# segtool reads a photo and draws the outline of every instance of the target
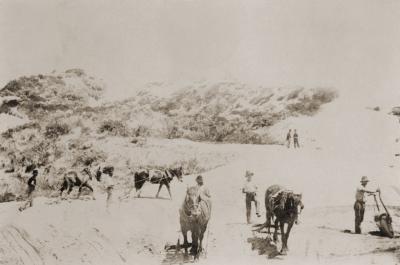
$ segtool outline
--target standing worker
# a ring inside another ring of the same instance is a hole
[[[22,211],[29,207],[32,207],[33,205],[33,193],[36,187],[36,178],[38,174],[38,170],[36,169],[35,168],[32,172],[32,176],[28,179],[27,183],[28,187],[27,192],[27,200],[23,206],[19,207],[19,211]]]
[[[108,210],[112,200],[112,194],[114,187],[114,182],[113,178],[114,168],[113,166],[108,166],[103,168],[103,174],[105,174],[105,176],[103,179],[102,183],[107,194],[106,202],[106,206]]]
[[[361,186],[358,187],[356,191],[356,200],[354,205],[355,217],[355,233],[357,234],[361,234],[361,228],[360,226],[363,220],[364,216],[366,198],[365,197],[365,193],[371,194],[375,194],[375,192],[367,190],[366,187],[369,181],[367,177],[363,176],[360,182],[361,182]],[[378,193],[379,189],[377,189]]]
[[[211,196],[209,190],[204,185],[204,181],[202,176],[200,175],[196,177],[196,181],[198,189],[199,189],[200,197],[201,199],[206,200],[211,199]]]
[[[294,143],[294,148],[300,148],[298,138],[297,130],[295,128],[293,137]]]
[[[250,224],[251,222],[251,203],[254,201],[256,209],[256,213],[257,217],[261,216],[259,212],[259,204],[257,198],[257,187],[252,181],[252,176],[254,175],[251,171],[246,171],[246,181],[242,189],[242,193],[245,193],[246,197],[245,196],[246,210],[247,223]]]
[[[290,148],[291,136],[292,138],[291,134],[291,130],[290,128],[286,136],[287,148]]]

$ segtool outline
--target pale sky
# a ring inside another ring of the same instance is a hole
[[[104,79],[115,94],[125,95],[137,89],[142,83],[150,81],[189,82],[204,80],[228,80],[272,86],[327,86],[349,91],[353,96],[372,97],[392,95],[400,101],[400,1],[364,0],[323,1],[319,0],[289,1],[248,0],[244,1],[226,0],[146,0],[136,1],[120,0],[104,1],[76,0],[72,1],[50,0],[0,0],[0,87],[4,86],[9,80],[20,76],[41,73],[49,73],[54,70],[62,71],[71,68],[83,68],[89,74]]]

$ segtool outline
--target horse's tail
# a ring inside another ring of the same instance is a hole
[[[136,189],[139,189],[139,176],[138,172],[135,172],[134,175],[134,185]]]

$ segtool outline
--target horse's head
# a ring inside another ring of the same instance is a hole
[[[85,167],[82,171],[82,173],[86,173],[84,174],[88,175],[89,179],[92,180],[93,176],[92,178],[92,174],[89,168],[87,167]]]
[[[291,207],[291,202],[292,201],[288,200],[288,193],[284,192],[280,192],[279,196],[278,197],[278,208],[282,210],[283,210],[287,209]]]
[[[34,164],[28,164],[30,165],[26,166],[25,171],[25,173],[28,173],[33,171],[36,167],[36,165]]]
[[[185,206],[188,211],[188,215],[191,216],[196,216],[200,214],[200,205],[199,207],[200,199],[200,195],[198,187],[194,186],[189,188],[188,188],[186,192],[185,202]]]
[[[293,201],[293,205],[295,210],[296,218],[295,222],[297,225],[298,221],[298,214],[299,216],[304,208],[304,205],[302,201],[302,195],[301,193],[299,194],[294,194],[292,195]]]
[[[174,176],[176,176],[179,181],[182,182],[183,182],[183,170],[182,166],[179,167],[171,170],[171,172],[172,172]]]

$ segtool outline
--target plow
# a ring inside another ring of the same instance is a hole
[[[379,190],[378,194],[379,202],[376,195],[377,194],[373,194],[376,208],[378,212],[374,217],[374,220],[381,234],[382,235],[387,237],[392,238],[394,237],[394,233],[392,225],[392,219],[390,214],[381,197],[381,193]]]

